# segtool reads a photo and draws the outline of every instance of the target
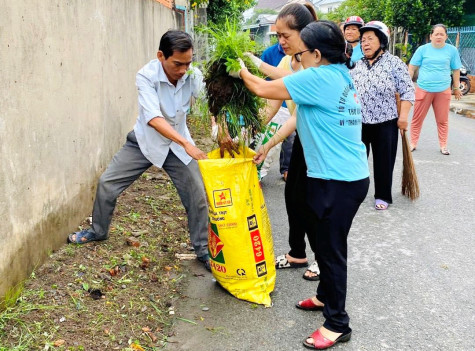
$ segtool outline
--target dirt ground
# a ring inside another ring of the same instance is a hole
[[[6,301],[8,307],[0,313],[0,351],[12,350],[161,350],[169,337],[173,335],[172,321],[174,301],[181,296],[184,273],[178,254],[193,255],[189,240],[186,214],[175,189],[168,176],[156,167],[152,167],[120,196],[113,219],[109,240],[81,245],[66,245],[56,252],[52,253],[49,260],[35,271],[25,283],[21,294]],[[207,152],[214,148],[207,129],[197,123],[189,127],[198,147]],[[87,228],[89,219],[85,219],[80,228]]]

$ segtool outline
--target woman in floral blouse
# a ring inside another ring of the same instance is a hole
[[[396,157],[398,140],[398,130],[405,131],[408,126],[408,114],[414,101],[414,86],[410,77],[407,66],[397,57],[390,54],[387,50],[389,39],[389,30],[384,23],[377,21],[371,21],[360,29],[362,50],[364,55],[363,59],[358,61],[354,69],[350,71],[357,91],[361,100],[362,110],[362,140],[366,146],[368,158],[371,149],[373,156],[373,164],[375,191],[375,210],[386,210],[392,202],[392,196],[391,192],[394,166]],[[400,93],[401,107],[398,114],[396,100],[396,93]]]

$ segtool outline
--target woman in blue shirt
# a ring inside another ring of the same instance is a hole
[[[349,16],[345,21],[343,25],[343,33],[346,41],[351,44],[353,49],[351,57],[352,62],[355,63],[364,57],[363,55],[360,43],[360,31],[361,27],[365,25],[365,24],[362,18],[358,16]]]
[[[309,267],[307,258],[305,237],[308,232],[307,223],[309,207],[300,200],[306,195],[306,175],[307,169],[301,144],[298,134],[296,134],[292,148],[285,188],[285,201],[289,224],[288,233],[288,241],[290,249],[287,253],[276,256],[276,269],[308,267],[304,273],[302,278],[312,281],[319,281],[319,269],[315,261]],[[273,79],[278,79],[302,70],[302,64],[295,59],[294,54],[299,51],[300,37],[300,32],[308,24],[317,20],[317,16],[313,6],[308,3],[304,5],[294,3],[285,6],[279,13],[276,20],[276,30],[280,43],[285,51],[286,55],[277,67],[273,67],[250,55],[251,59],[261,72]],[[269,116],[273,115],[278,111],[274,108],[281,105],[279,100],[268,100],[270,108],[267,112]],[[295,112],[295,103],[290,100],[286,100],[290,115]],[[272,153],[266,158],[272,157]]]
[[[453,69],[453,77],[454,95],[457,100],[461,99],[460,82],[460,73],[461,61],[457,49],[453,46],[446,43],[447,37],[448,39],[446,26],[442,24],[437,24],[432,27],[430,38],[430,43],[421,46],[417,49],[412,58],[409,65],[409,72],[412,79],[416,69],[419,68],[415,98],[414,112],[411,124],[411,151],[416,149],[422,127],[423,122],[431,105],[433,106],[435,117],[437,124],[440,152],[444,155],[451,154],[447,148],[448,126],[448,120],[451,96],[451,72]]]
[[[315,296],[297,303],[297,308],[311,311],[322,310],[326,322],[303,342],[305,346],[314,349],[325,349],[339,342],[349,341],[351,334],[348,315],[345,310],[347,283],[347,237],[354,217],[360,205],[366,196],[369,184],[369,174],[365,147],[361,140],[361,105],[349,74],[350,60],[347,54],[347,45],[340,30],[332,21],[318,21],[308,25],[299,33],[302,40],[300,47],[301,51],[295,54],[295,58],[302,63],[305,70],[274,81],[266,81],[250,74],[246,68],[231,74],[241,77],[249,89],[257,95],[269,99],[292,99],[297,105],[297,117],[292,117],[259,151],[255,158],[256,163],[262,162],[270,148],[279,142],[296,127],[302,143],[307,170],[307,196],[305,200],[311,209],[310,219],[312,230],[308,235],[310,240],[314,240],[315,254],[320,270],[320,283]]]

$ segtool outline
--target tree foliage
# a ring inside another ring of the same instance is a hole
[[[402,27],[410,31],[413,35],[416,42],[420,43],[426,35],[430,33],[431,26],[438,23],[442,23],[449,27],[452,26],[460,26],[463,15],[463,7],[465,0],[389,0],[386,15],[386,20],[392,27]]]
[[[448,26],[457,26],[461,25],[465,0],[345,0],[337,10],[328,15],[329,19],[336,21],[342,21],[349,16],[356,15],[361,17],[367,22],[371,20],[379,20],[384,22],[391,27],[402,27],[411,32],[414,36],[415,42],[421,42],[430,31],[431,26],[438,23],[442,23]]]
[[[212,22],[216,24],[224,24],[226,21],[226,19],[241,19],[244,11],[256,5],[256,0],[207,0],[207,19]]]
[[[385,18],[385,13],[387,5],[387,0],[346,0],[335,10],[327,15],[328,19],[338,22],[344,21],[347,17],[356,15],[362,17],[366,23],[371,20],[381,20]]]

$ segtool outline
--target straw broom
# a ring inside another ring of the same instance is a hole
[[[412,154],[410,150],[409,142],[406,136],[406,131],[403,131],[402,136],[403,160],[402,183],[401,185],[402,189],[402,194],[414,201],[414,200],[418,198],[420,194],[417,176],[413,161]],[[401,102],[399,93],[396,93],[396,99],[398,116],[400,112]]]

